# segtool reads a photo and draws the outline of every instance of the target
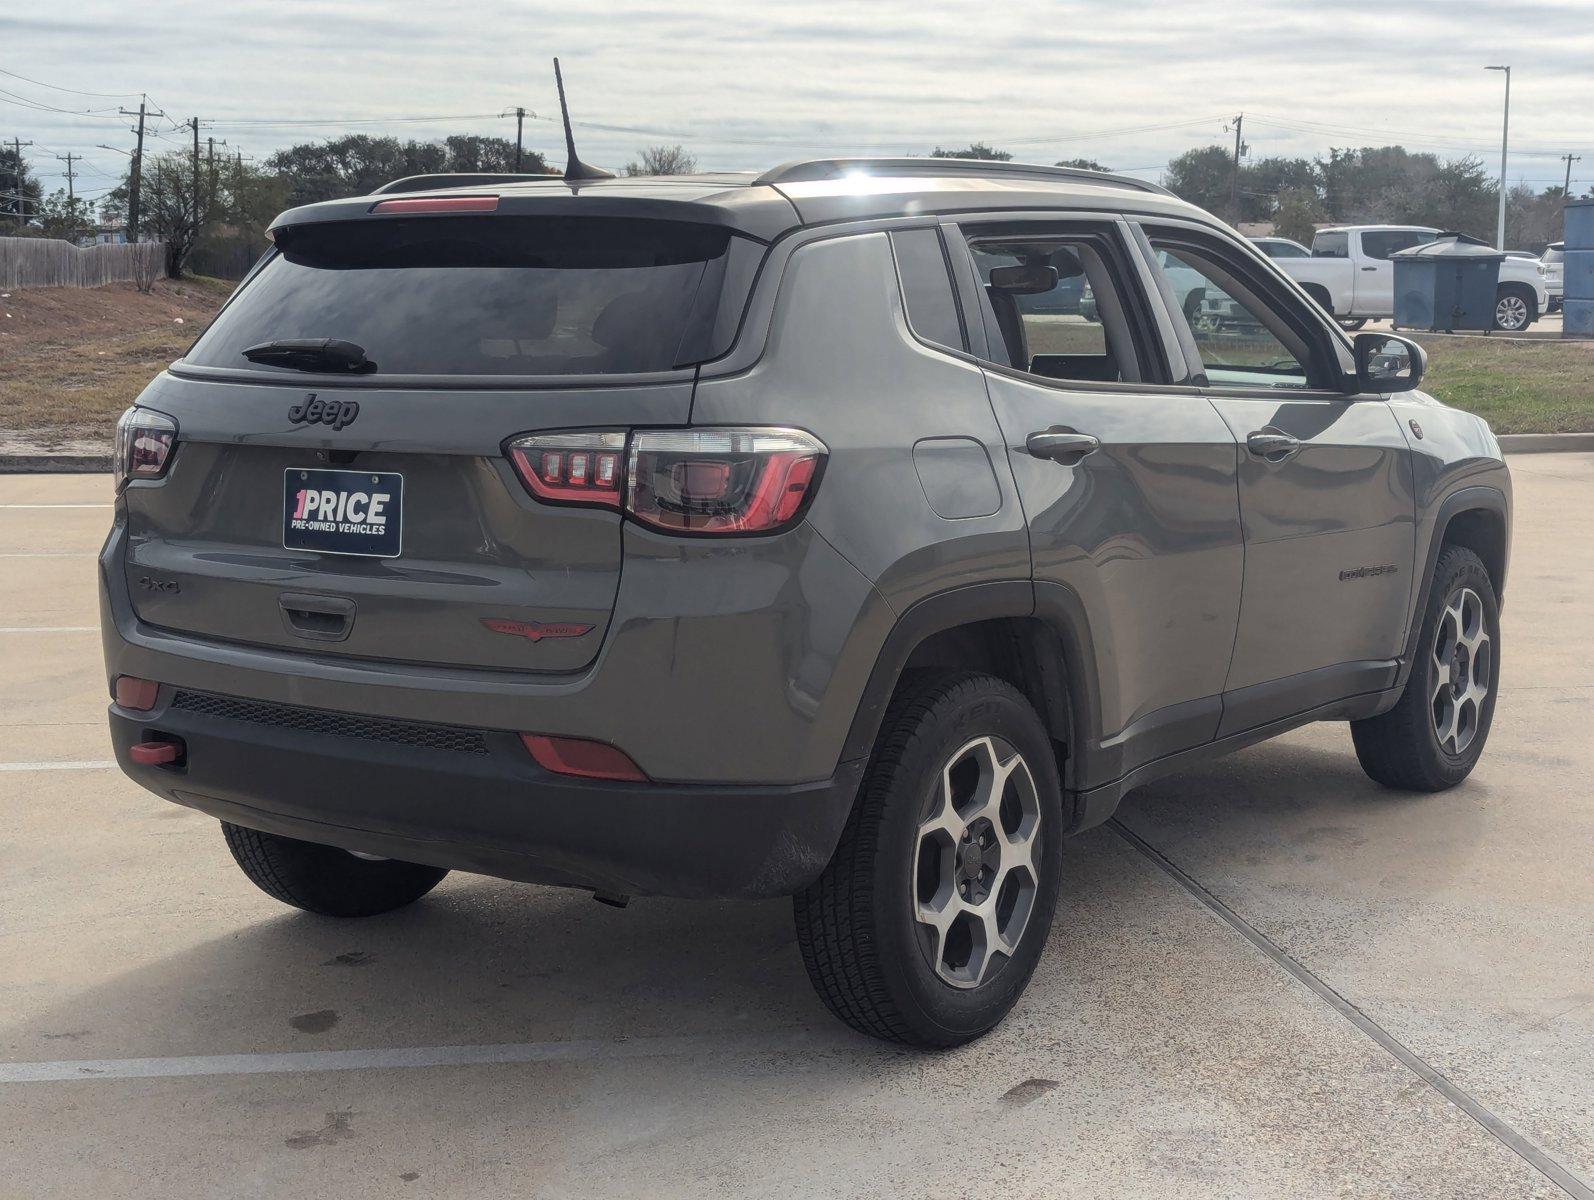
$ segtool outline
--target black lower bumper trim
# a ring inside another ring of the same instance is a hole
[[[555,775],[537,767],[513,734],[483,731],[486,754],[465,754],[220,717],[172,706],[164,704],[147,715],[110,707],[111,734],[118,763],[135,782],[168,799],[241,826],[361,852],[506,878],[627,894],[691,897],[767,897],[791,894],[810,884],[827,863],[850,811],[864,762],[845,763],[830,781],[784,786],[746,786],[609,783]],[[131,762],[129,747],[150,740],[182,740],[186,749],[179,764],[149,767]]]

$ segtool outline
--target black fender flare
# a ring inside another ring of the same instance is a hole
[[[1040,714],[1067,751],[1061,770],[1065,795],[1074,793],[1082,755],[1099,742],[1099,692],[1092,674],[1094,659],[1084,607],[1070,589],[1060,584],[1022,580],[970,584],[924,598],[904,611],[887,636],[868,680],[844,745],[841,762],[867,757],[871,752],[886,710],[904,668],[916,648],[932,635],[964,625],[1001,618],[1035,618],[1056,640],[1060,663],[1042,661],[1031,663],[1049,699],[1056,689],[1059,703],[1046,705],[1054,712]]]
[[[1418,588],[1414,590],[1408,632],[1395,685],[1396,695],[1403,689],[1415,662],[1428,593],[1433,581],[1440,553],[1445,543],[1445,535],[1452,521],[1463,512],[1486,511],[1498,516],[1506,528],[1509,539],[1510,505],[1504,493],[1492,485],[1477,484],[1462,487],[1451,493],[1440,503],[1426,551]],[[1502,565],[1500,578],[1496,582],[1497,591],[1503,597],[1506,571]]]

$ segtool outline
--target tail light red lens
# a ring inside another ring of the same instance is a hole
[[[535,497],[546,501],[620,508],[627,435],[618,431],[532,435],[516,439],[509,444],[509,455],[522,481]]]
[[[130,676],[122,675],[117,677],[114,683],[113,694],[115,703],[120,707],[135,711],[148,711],[154,708],[157,701],[159,685],[156,681]]]
[[[729,536],[780,532],[800,519],[817,487],[828,450],[815,436],[794,428],[717,428],[689,430],[636,430],[628,436],[620,430],[530,435],[509,442],[508,453],[520,477],[533,496],[548,502],[620,508],[640,523],[678,535]]]
[[[498,196],[455,196],[451,197],[418,197],[383,200],[374,205],[371,211],[377,214],[402,213],[407,214],[470,213],[496,212],[498,204]]]
[[[648,778],[624,752],[609,744],[593,740],[522,733],[521,740],[539,766],[554,773],[586,778],[640,782]]]
[[[129,480],[158,478],[166,471],[177,439],[177,425],[174,419],[156,411],[135,406],[126,410],[118,421],[113,466],[116,490],[120,491]]]
[[[635,432],[631,440],[627,511],[642,523],[674,533],[713,535],[771,533],[790,525],[809,503],[827,448],[811,435],[798,430],[749,428]]]

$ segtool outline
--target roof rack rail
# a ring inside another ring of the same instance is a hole
[[[391,181],[375,189],[371,194],[387,194],[420,191],[453,187],[460,187],[539,180],[555,180],[560,176],[543,173],[440,173],[411,176]]]
[[[754,186],[836,179],[849,172],[908,175],[964,175],[1002,178],[1069,179],[1111,184],[1164,195],[1173,195],[1160,185],[1126,175],[1080,168],[971,159],[918,157],[862,158],[834,158],[792,161],[766,171],[754,180]]]

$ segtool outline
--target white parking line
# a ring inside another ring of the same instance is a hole
[[[98,509],[114,507],[108,503],[67,503],[45,504],[28,504],[6,503],[0,505],[0,509]]]
[[[840,1052],[894,1053],[890,1046],[795,1030],[752,1035],[678,1035],[607,1040],[578,1040],[525,1043],[183,1056],[179,1057],[0,1063],[0,1085],[75,1080],[140,1079],[226,1075],[555,1062],[606,1062],[668,1057],[697,1057],[707,1054],[744,1055]]]
[[[27,633],[62,633],[93,632],[97,631],[98,627],[92,626],[74,626],[40,627],[27,626],[25,627],[0,627],[0,634]]]
[[[0,762],[0,772],[13,772],[55,770],[93,770],[115,768],[118,764],[113,760],[75,760],[71,761]]]
[[[0,552],[0,558],[64,557],[98,557],[97,552],[89,551],[85,552]]]

